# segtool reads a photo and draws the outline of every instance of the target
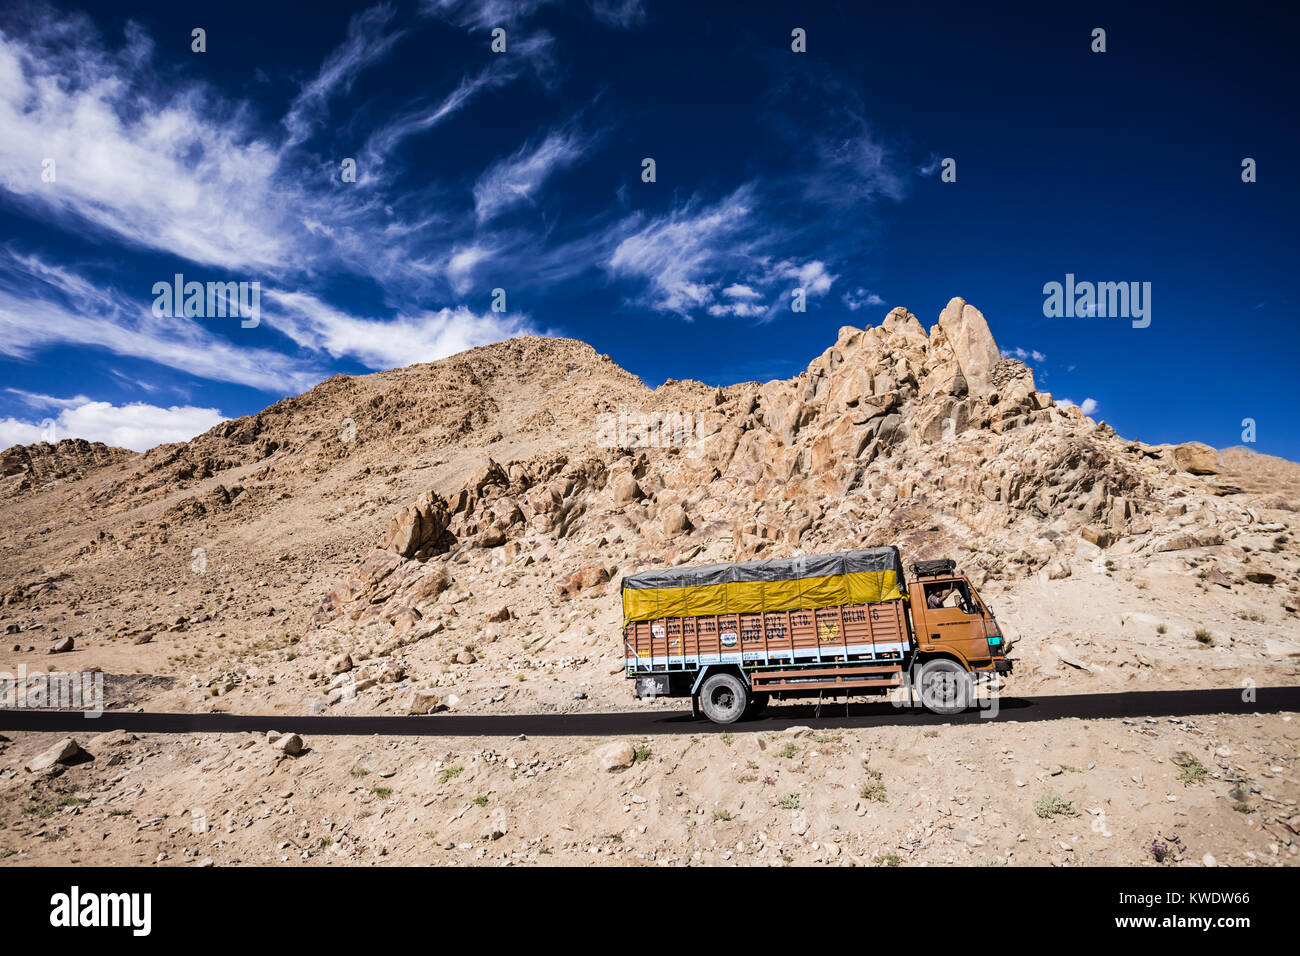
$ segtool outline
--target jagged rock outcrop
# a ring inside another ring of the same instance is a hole
[[[593,447],[576,442],[568,452],[500,463],[490,458],[462,487],[444,490],[450,514],[445,533],[456,540],[442,559],[452,568],[480,553],[501,553],[495,562],[549,579],[563,601],[615,574],[663,563],[750,558],[883,543],[901,544],[909,560],[952,555],[979,573],[997,576],[1038,570],[1078,546],[1152,553],[1177,546],[1207,528],[1250,525],[1251,517],[1230,501],[1207,493],[1198,474],[1208,474],[1209,455],[1185,445],[1170,454],[1118,438],[1110,428],[1038,391],[1030,368],[1001,354],[982,313],[957,297],[950,301],[929,333],[910,311],[894,308],[878,327],[841,329],[836,342],[794,379],[713,389],[697,383],[671,381],[647,396],[640,412],[672,419],[675,429],[637,431],[622,447]],[[410,560],[368,588],[349,587],[331,597],[330,612],[346,620],[389,619],[406,608],[419,615],[427,610],[410,593],[423,572]],[[421,506],[408,506],[395,519],[389,533],[402,557],[417,557]],[[371,556],[348,581],[363,580]]]

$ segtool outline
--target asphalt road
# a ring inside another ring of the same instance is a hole
[[[1300,687],[1253,688],[1254,700],[1245,701],[1240,688],[1002,698],[995,717],[977,709],[952,718],[880,703],[825,704],[818,718],[815,706],[804,703],[774,703],[761,718],[721,728],[687,710],[557,714],[374,716],[242,715],[221,713],[179,714],[109,711],[94,719],[71,711],[0,710],[0,731],[95,733],[116,729],[145,734],[170,733],[294,732],[305,735],[464,736],[608,736],[773,731],[798,724],[819,728],[865,728],[888,725],[993,724],[1000,722],[1046,721],[1066,718],[1105,719],[1289,712],[1300,712]]]

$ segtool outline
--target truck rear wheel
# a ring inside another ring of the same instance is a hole
[[[933,713],[947,716],[961,713],[973,703],[973,683],[970,673],[954,661],[939,659],[924,662],[921,666],[920,683],[920,694],[923,707]]]
[[[748,702],[747,690],[742,680],[731,673],[718,673],[707,678],[701,687],[699,697],[701,710],[713,722],[719,724],[728,724],[736,722],[744,715]]]

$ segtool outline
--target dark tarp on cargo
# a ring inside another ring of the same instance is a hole
[[[624,577],[621,588],[626,622],[670,617],[791,610],[877,602],[903,598],[904,577],[898,548],[890,546],[792,558],[718,564],[683,568],[650,570]]]

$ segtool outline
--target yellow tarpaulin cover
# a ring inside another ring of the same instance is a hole
[[[894,600],[904,598],[901,562],[896,548],[877,548],[826,555],[642,572],[624,579],[622,589],[624,615],[627,622],[676,617],[820,608]]]

